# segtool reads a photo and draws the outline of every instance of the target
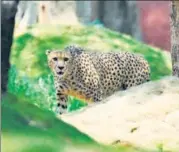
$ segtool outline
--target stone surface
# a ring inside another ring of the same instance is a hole
[[[174,77],[169,77],[153,82],[149,82],[139,86],[130,89],[125,91],[118,92],[108,98],[102,103],[89,105],[89,106],[78,111],[63,115],[61,117],[62,120],[74,126],[83,132],[87,134],[99,142],[107,144],[118,143],[126,143],[131,144],[138,147],[144,148],[148,148],[153,150],[157,150],[159,149],[177,151],[179,148],[179,79]]]

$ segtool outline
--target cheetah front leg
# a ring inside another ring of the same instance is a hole
[[[62,91],[58,91],[56,94],[57,103],[56,112],[56,113],[61,114],[66,113],[67,112],[67,108],[68,96],[62,93],[60,92]]]
[[[66,84],[64,83],[59,84],[61,85],[56,86],[56,96],[57,104],[56,111],[58,114],[62,114],[67,112],[68,97],[68,95],[64,92],[68,92],[68,88]]]

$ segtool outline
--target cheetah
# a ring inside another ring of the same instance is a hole
[[[139,85],[145,82],[150,80],[150,68],[148,63],[142,56],[127,52],[113,52],[105,53],[89,51],[81,47],[74,45],[70,45],[61,50],[47,50],[46,53],[49,67],[52,71],[54,76],[54,80],[56,92],[57,104],[57,113],[62,114],[67,112],[67,101],[69,95],[88,102],[99,102],[104,98],[113,94],[115,91],[128,89],[133,86]]]

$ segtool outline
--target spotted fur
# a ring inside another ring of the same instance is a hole
[[[112,52],[108,53],[92,52],[86,51],[82,48],[77,46],[70,45],[63,50],[55,50],[47,51],[47,55],[48,61],[49,66],[53,72],[54,76],[56,92],[57,100],[57,109],[60,114],[66,112],[68,96],[70,95],[89,102],[99,102],[104,98],[114,93],[115,91],[127,89],[130,87],[138,85],[150,80],[150,69],[148,64],[146,60],[142,57],[138,55],[127,52],[117,52],[119,53]],[[59,67],[60,68],[64,67],[60,71]]]

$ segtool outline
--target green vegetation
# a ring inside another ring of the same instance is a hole
[[[103,52],[112,50],[119,51],[129,51],[142,54],[149,61],[151,69],[151,76],[152,80],[156,80],[171,73],[170,55],[156,48],[151,47],[136,41],[129,36],[116,33],[104,28],[86,27],[54,26],[47,27],[35,26],[20,35],[14,37],[10,61],[12,66],[9,72],[8,94],[4,96],[1,106],[2,106],[2,151],[5,152],[34,152],[45,151],[43,152],[60,151],[67,152],[84,151],[99,151],[97,152],[122,151],[124,152],[129,151],[136,152],[133,148],[110,147],[102,146],[91,139],[87,136],[81,133],[76,129],[68,125],[56,118],[53,109],[55,103],[55,90],[53,84],[53,79],[52,74],[47,65],[47,61],[45,53],[46,49],[56,48],[61,49],[70,44],[74,43],[84,47],[96,49]],[[70,96],[69,101],[70,104],[69,111],[75,110],[87,104]]]
[[[2,147],[3,152],[18,151],[16,152],[45,151],[56,151],[63,150],[68,145],[72,148],[78,147],[78,146],[83,144],[85,145],[89,145],[88,148],[93,145],[92,149],[93,148],[99,149],[98,145],[91,139],[74,128],[66,124],[54,117],[54,114],[52,113],[38,108],[32,104],[29,103],[25,100],[21,98],[19,99],[12,95],[7,95],[2,102],[2,141],[3,149]]]
[[[1,139],[2,147],[2,152],[80,152],[78,151],[85,152],[91,152],[89,151],[98,152],[120,152],[118,151],[127,152],[144,152],[136,148],[130,146],[126,147],[122,146],[106,146],[98,144],[86,135],[80,132],[73,127],[63,122],[55,117],[54,113],[46,110],[43,110],[30,103],[25,99],[21,98],[23,97],[17,98],[15,95],[7,94],[3,99],[1,106],[2,110],[2,141]]]

